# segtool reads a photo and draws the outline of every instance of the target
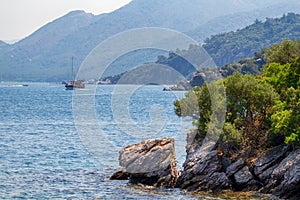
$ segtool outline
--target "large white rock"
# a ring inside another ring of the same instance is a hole
[[[175,152],[174,143],[174,139],[168,138],[161,139],[149,139],[144,141],[140,143],[131,145],[124,148],[119,152],[119,159],[120,167],[121,165],[129,176],[129,180],[135,184],[139,183],[147,185],[151,185],[159,187],[172,187],[176,184],[178,177],[178,172],[177,168]]]

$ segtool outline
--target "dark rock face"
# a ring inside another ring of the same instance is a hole
[[[272,171],[272,167],[277,164],[282,160],[284,159],[289,149],[288,146],[278,146],[268,151],[261,157],[255,161],[254,166],[254,172],[259,178],[262,182],[266,182],[266,178],[268,178],[270,174],[271,176]]]
[[[267,183],[269,183],[261,190],[264,192],[268,193],[272,193],[278,196],[285,198],[291,198],[300,199],[300,150],[297,150],[288,155],[273,171]]]
[[[240,191],[257,190],[258,188],[258,181],[256,181],[249,169],[248,166],[244,166],[243,168],[238,171],[238,172],[234,174],[234,179],[236,184],[234,188]]]
[[[210,148],[202,148],[202,141],[197,136],[196,132],[189,132],[187,139],[187,144],[186,148],[187,154],[187,159],[183,166],[183,171],[178,181],[178,187],[192,191],[214,191],[224,189],[231,189],[239,191],[260,191],[266,193],[273,194],[285,198],[291,198],[300,199],[300,150],[294,151],[292,152],[290,147],[285,145],[275,147],[267,151],[252,164],[246,162],[246,158],[241,158],[233,162],[231,162],[229,158],[223,157],[223,155],[219,154],[215,146],[211,146]]]
[[[160,140],[156,139],[152,139],[146,140],[138,144],[131,145],[124,148],[120,151],[119,163],[126,170],[124,170],[128,176],[131,183],[136,184],[141,184],[154,186],[159,187],[172,187],[176,184],[178,177],[174,145],[174,139],[164,138]]]
[[[226,174],[229,178],[230,177],[236,173],[245,166],[245,161],[242,159],[240,159],[238,160],[230,165],[230,167],[229,165],[226,170]]]
[[[187,153],[187,159],[183,166],[183,171],[179,179],[178,184],[182,189],[186,189],[190,191],[202,191],[213,190],[230,189],[232,184],[224,172],[223,173],[222,158],[218,154],[217,150],[210,150],[214,148],[214,144],[210,144],[213,146],[208,146],[204,148],[199,148],[201,141],[198,140],[194,132],[190,132],[188,136],[188,144],[186,147]]]

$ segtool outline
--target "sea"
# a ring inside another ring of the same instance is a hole
[[[1,82],[0,88],[0,199],[228,199],[207,194],[197,195],[177,189],[159,189],[148,187],[132,186],[126,181],[116,181],[110,180],[110,176],[120,168],[118,161],[118,152],[125,146],[150,138],[156,138],[171,137],[175,138],[175,146],[179,169],[185,158],[185,147],[186,133],[193,126],[190,118],[180,118],[175,115],[173,101],[184,97],[184,91],[163,91],[164,86],[156,85],[133,86],[129,85],[88,85],[80,91],[65,90],[64,85],[56,83],[13,83]],[[232,198],[236,199],[236,194],[232,194]]]

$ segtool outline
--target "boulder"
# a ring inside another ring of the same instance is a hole
[[[131,145],[124,148],[119,152],[119,163],[124,169],[129,178],[129,181],[133,184],[141,184],[153,186],[158,187],[174,187],[177,181],[178,177],[178,173],[176,161],[174,143],[174,139],[168,138],[164,138],[160,140],[158,139],[149,139],[144,141],[140,143]]]
[[[119,171],[118,171],[113,174],[110,178],[112,180],[128,180],[129,176],[127,172],[123,170]]]

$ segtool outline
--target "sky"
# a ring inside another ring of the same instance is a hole
[[[107,13],[117,9],[129,3],[132,0],[0,0],[0,40],[5,41],[10,43],[16,40],[19,40],[29,35],[44,25],[64,15],[73,10],[83,10],[88,13],[92,13],[96,15],[102,13]]]

